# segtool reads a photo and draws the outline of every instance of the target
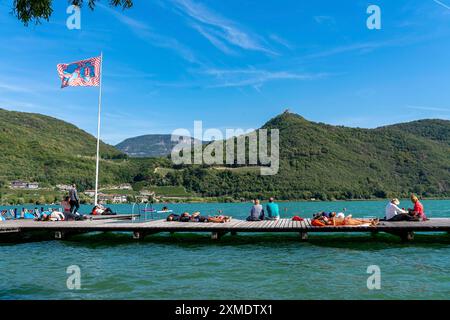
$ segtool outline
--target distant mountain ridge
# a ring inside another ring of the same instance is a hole
[[[126,139],[122,142],[116,145],[116,148],[127,154],[128,156],[133,157],[162,157],[170,155],[173,148],[177,144],[182,141],[187,142],[192,142],[194,139],[190,137],[179,136],[177,141],[171,141],[172,136],[169,134],[148,134],[150,135],[145,135]]]

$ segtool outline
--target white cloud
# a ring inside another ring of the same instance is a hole
[[[249,86],[259,91],[264,84],[271,81],[284,80],[299,80],[301,81],[319,79],[329,75],[325,73],[310,74],[306,73],[295,73],[287,71],[273,71],[253,69],[210,69],[203,72],[207,74],[215,77],[218,83],[209,85],[209,87],[215,88],[226,87],[245,87]]]
[[[319,58],[331,56],[339,54],[347,53],[352,52],[365,53],[370,52],[374,50],[386,47],[401,47],[419,43],[423,41],[432,39],[438,36],[438,34],[426,34],[428,35],[416,36],[408,36],[401,38],[390,39],[383,41],[379,41],[355,43],[346,45],[340,46],[305,56],[304,58]]]
[[[230,55],[234,55],[237,54],[222,41],[214,30],[208,29],[197,24],[193,24],[193,28],[195,29],[210,42],[210,43],[223,52]]]
[[[139,37],[144,40],[151,45],[163,48],[169,49],[175,52],[184,59],[192,63],[199,63],[195,55],[191,49],[184,45],[176,39],[168,36],[158,34],[152,30],[152,28],[147,24],[143,22],[133,18],[128,17],[124,14],[111,9],[104,5],[100,4],[97,5],[107,11],[122,23],[128,27]]]
[[[450,4],[446,4],[438,0],[433,0],[434,2],[445,8],[450,10]]]
[[[423,111],[427,111],[444,112],[450,112],[450,108],[435,107],[425,106],[412,106],[410,105],[406,107],[409,109]]]
[[[268,37],[272,40],[280,44],[290,50],[292,50],[296,47],[294,45],[287,40],[283,38],[276,34],[272,34]]]
[[[277,53],[269,48],[265,43],[266,41],[261,37],[255,34],[251,34],[245,31],[234,22],[215,13],[202,4],[189,0],[171,0],[180,12],[194,20],[198,26],[198,24],[210,27],[209,32],[205,32],[205,28],[201,30],[194,28],[198,31],[214,45],[223,51],[224,47],[222,42],[217,42],[218,37],[229,44],[246,50],[257,51],[272,55],[277,55]],[[211,41],[211,30],[214,30],[214,41]]]

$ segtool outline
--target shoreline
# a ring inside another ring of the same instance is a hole
[[[103,204],[107,206],[112,205],[151,205],[180,204],[243,204],[248,203],[253,201],[251,199],[246,201],[232,201],[228,202],[214,201],[165,201],[154,203],[135,203],[131,202],[123,203],[111,203]],[[382,202],[389,201],[389,199],[377,198],[379,199],[359,199],[337,200],[276,200],[277,203],[293,203],[291,202],[300,203],[328,203],[351,202]],[[59,203],[45,204],[26,203],[22,204],[0,204],[0,207],[19,207],[34,206],[38,207],[55,206],[59,206]],[[430,198],[421,198],[420,201],[450,201],[450,198],[441,198],[434,197]],[[81,203],[79,205],[94,206],[94,203]],[[399,200],[404,201],[408,201],[410,198],[399,198]],[[262,199],[262,202],[265,202],[265,199]]]

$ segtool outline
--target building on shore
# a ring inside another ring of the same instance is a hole
[[[70,189],[73,187],[71,185],[59,184],[57,185],[56,186],[56,187],[58,190],[67,192],[71,190]]]
[[[98,198],[99,202],[104,203],[113,203],[118,204],[127,203],[127,195],[106,194],[101,193],[98,196]]]
[[[10,187],[13,189],[23,189],[34,190],[39,189],[39,183],[35,182],[27,182],[20,180],[16,180],[11,182]]]
[[[83,192],[85,193],[84,194],[90,197],[94,197],[95,195],[95,190],[87,190]]]
[[[131,184],[125,183],[123,184],[112,186],[111,186],[105,189],[114,190],[132,190],[132,188]]]

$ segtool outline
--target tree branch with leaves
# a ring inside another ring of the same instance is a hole
[[[52,4],[52,0],[14,0],[13,5],[13,14],[21,21],[22,21],[26,27],[31,22],[40,23],[41,19],[49,20],[53,12]],[[126,9],[131,8],[133,4],[133,0],[109,0],[109,5],[115,7],[121,7],[122,9]],[[68,4],[74,5],[82,7],[85,2],[91,10],[95,9],[96,2],[99,2],[99,0],[69,0]]]

